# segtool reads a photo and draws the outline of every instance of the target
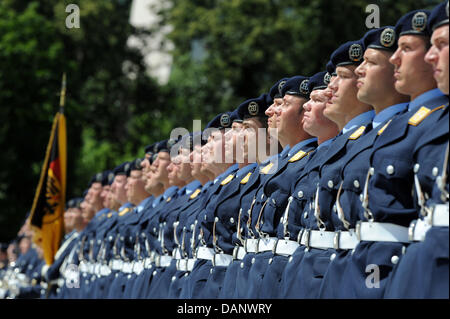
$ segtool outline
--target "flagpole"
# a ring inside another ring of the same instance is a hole
[[[64,71],[62,79],[62,83],[60,97],[60,108],[59,112],[62,114],[64,114],[65,99],[66,93],[66,74]]]

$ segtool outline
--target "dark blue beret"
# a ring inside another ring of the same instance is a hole
[[[364,36],[362,40],[363,42],[364,50],[369,48],[374,49],[380,49],[394,52],[398,49],[397,43],[397,39],[395,30],[393,26],[386,26],[380,28],[369,30]]]
[[[122,175],[127,175],[128,177],[131,167],[131,166],[130,162],[124,162],[116,167],[113,171],[115,176]]]
[[[286,83],[289,78],[283,78],[275,83],[272,87],[269,92],[269,95],[271,98],[273,100],[277,98],[282,98],[282,88]],[[273,102],[268,105],[270,106]]]
[[[332,63],[335,67],[349,65],[359,65],[363,60],[363,54],[364,52],[362,39],[354,41],[349,41],[343,44],[337,49],[332,53],[331,58]]]
[[[141,164],[143,160],[142,158],[138,158],[134,160],[131,163],[130,171],[137,170],[142,170],[142,168]]]
[[[332,76],[336,76],[336,68],[332,61],[331,60],[327,62],[326,69],[329,76],[326,84],[328,85],[330,81]]]
[[[150,154],[148,155],[152,156],[154,152],[155,146],[157,146],[157,143],[152,143],[154,144],[148,145],[145,147],[145,154]]]
[[[262,94],[262,95],[256,98],[249,99],[240,104],[237,110],[240,115],[243,119],[254,117],[266,117],[265,112],[270,105],[267,104],[267,102],[266,98],[267,94]]]
[[[83,191],[82,195],[83,199],[85,198],[89,190],[90,189],[87,189]]]
[[[219,114],[212,119],[207,125],[205,129],[214,128],[220,129],[227,128],[231,127],[232,124],[231,119],[231,113],[233,112],[227,112]]]
[[[315,90],[320,90],[325,89],[327,88],[327,84],[325,84],[325,80],[327,77],[328,72],[324,71],[314,74],[311,78],[310,76],[309,81],[308,88],[310,93],[311,92]]]
[[[66,210],[70,208],[80,208],[80,205],[83,200],[83,198],[79,197],[71,199],[66,203],[66,205],[65,210],[66,208]]]
[[[430,14],[429,10],[420,9],[409,12],[400,18],[397,22],[395,26],[395,31],[398,39],[399,37],[405,35],[421,35],[428,36],[432,35],[427,31],[427,26],[428,18]]]
[[[113,183],[115,175],[113,169],[112,171],[108,171],[107,180],[107,185],[111,185]]]
[[[428,19],[427,28],[429,34],[431,35],[434,30],[439,27],[443,25],[449,24],[449,1],[444,1],[444,2],[436,6],[431,12]]]
[[[108,185],[109,182],[108,177],[110,173],[113,173],[111,172],[113,171],[107,170],[102,173],[102,186]]]
[[[90,187],[91,187],[93,183],[102,183],[103,177],[103,173],[98,173],[94,175],[91,179],[88,185]]]
[[[235,109],[232,113],[231,111],[231,121],[232,123],[236,122],[238,123],[242,123],[243,119],[244,118],[241,118],[239,113],[238,110],[239,109]]]
[[[286,94],[290,95],[294,95],[308,99],[309,99],[309,94],[310,94],[308,86],[309,81],[309,77],[299,76],[294,76],[288,80],[282,88],[282,94],[283,98]]]

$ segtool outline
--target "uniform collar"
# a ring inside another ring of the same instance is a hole
[[[399,103],[401,104],[396,104],[389,107],[388,107],[380,112],[373,118],[372,123],[372,127],[374,128],[378,127],[378,126],[391,118],[395,115],[406,109],[408,107],[408,103]]]
[[[251,170],[257,166],[257,164],[256,163],[252,163],[238,170],[238,172],[236,174],[236,178],[238,178],[242,176],[244,176]]]
[[[372,109],[371,111],[365,112],[355,117],[347,123],[344,127],[342,131],[343,134],[345,134],[349,131],[358,127],[368,122],[372,121],[375,115],[375,113]]]
[[[133,207],[134,205],[132,203],[128,202],[126,203],[119,208],[118,212],[122,211],[123,209]]]
[[[296,154],[302,148],[306,145],[307,145],[316,141],[317,141],[317,138],[313,137],[315,138],[310,138],[302,141],[298,143],[290,149],[288,153],[288,157],[290,157]]]
[[[318,145],[317,150],[323,147],[329,146],[328,145],[332,142],[334,138],[331,138],[327,140]]]
[[[442,96],[444,94],[437,88],[435,88],[420,95],[410,102],[408,106],[408,111],[413,112],[417,110],[418,108],[422,106],[429,100],[436,97]]]
[[[197,180],[195,180],[193,181],[187,185],[186,186],[186,194],[188,195],[195,191],[197,189],[201,187],[202,186],[200,182]]]
[[[281,153],[279,155],[280,158],[284,157],[290,150],[290,146],[288,145],[286,145],[283,149]]]
[[[140,213],[151,199],[152,199],[152,196],[148,197],[143,200],[137,205],[136,209],[137,213]]]
[[[238,170],[238,163],[231,165],[225,172],[221,174],[214,180],[214,184],[216,183],[224,177],[229,175],[230,174],[234,171]]]

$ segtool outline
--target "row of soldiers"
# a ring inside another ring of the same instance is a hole
[[[145,148],[145,156],[95,175],[83,197],[69,202],[66,219],[67,234],[52,265],[40,264],[29,269],[34,275],[35,297],[58,298],[436,298],[449,298],[448,128],[449,60],[449,11],[448,0],[431,10],[415,10],[404,15],[395,25],[370,30],[361,39],[344,43],[332,53],[325,70],[310,77],[296,76],[279,80],[266,94],[245,101],[233,111],[218,114],[203,131],[187,134],[178,139],[161,141]],[[20,289],[9,283],[28,271],[19,262],[9,267],[3,281],[3,296],[21,297]],[[266,154],[275,143],[281,151],[271,156]]]

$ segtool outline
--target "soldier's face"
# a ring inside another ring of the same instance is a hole
[[[182,148],[179,155],[180,156],[180,160],[179,169],[177,175],[177,177],[181,180],[186,181],[190,180],[192,176],[190,158],[190,154],[188,149]]]
[[[303,105],[304,110],[303,123],[303,127],[306,132],[313,136],[320,136],[323,131],[331,126],[336,126],[333,122],[324,116],[324,111],[327,103],[329,99],[326,94],[325,90],[313,90],[310,96],[310,100]]]
[[[438,87],[444,94],[449,95],[449,26],[445,25],[438,28],[434,31],[431,40],[432,47],[428,51],[425,57],[425,61],[430,64],[433,68],[433,75]]]
[[[152,177],[155,181],[163,184],[167,186],[169,182],[167,168],[171,161],[170,158],[170,154],[167,152],[159,152],[157,158],[153,164],[154,168],[154,174]]]
[[[80,209],[78,208],[72,208],[71,211],[72,216],[73,220],[73,228],[77,228],[78,229],[82,226],[83,222],[82,214]]]
[[[212,144],[210,150],[210,155],[213,160],[214,163],[224,163],[225,148],[224,141],[224,135],[222,130],[214,130],[211,135],[213,139]]]
[[[326,117],[334,122],[341,122],[348,114],[352,114],[354,107],[360,103],[357,99],[357,86],[356,88],[357,77],[354,72],[356,67],[352,65],[347,66],[340,66],[336,68],[337,76],[332,78],[328,88],[331,91],[325,92],[330,98],[327,102],[325,107],[324,114]]]
[[[71,211],[73,209],[69,208],[64,213],[64,224],[65,230],[66,232],[70,232],[73,228],[73,215]]]
[[[368,48],[364,54],[364,60],[362,64],[356,68],[355,72],[358,78],[357,81],[357,86],[358,90],[357,97],[362,102],[372,105],[377,105],[380,99],[384,99],[386,94],[392,91],[395,82],[394,73],[394,66],[389,61],[392,54],[384,50],[372,49]]]
[[[193,177],[194,176],[199,176],[200,173],[201,175],[202,157],[202,151],[201,153],[202,148],[201,145],[195,145],[194,148],[193,152],[191,152],[190,157],[190,165]]]
[[[87,225],[91,219],[92,219],[95,214],[95,212],[91,205],[85,200],[83,200],[83,201],[80,205],[81,210],[81,214],[83,221],[84,224]]]
[[[113,195],[113,199],[118,203],[122,205],[126,203],[127,201],[127,197],[125,187],[127,180],[127,176],[125,175],[119,175],[115,176],[113,184],[111,186],[111,190]]]
[[[426,44],[427,38],[423,36],[413,35],[404,35],[399,38],[398,44],[398,48],[395,53],[391,56],[390,61],[394,66],[395,88],[398,92],[412,97],[413,98],[427,91],[432,88],[435,81],[433,77],[433,70],[431,65],[425,62]]]
[[[127,178],[127,183],[125,187],[128,201],[136,205],[138,205],[143,198],[142,197],[147,197],[145,193],[145,183],[142,179],[142,171],[138,170],[132,170],[130,173],[130,177]]]
[[[224,137],[225,144],[224,146],[225,154],[225,158],[229,163],[230,161],[235,162],[236,160],[236,145],[237,137],[242,128],[242,124],[240,123],[233,123],[233,125],[236,124],[234,128],[226,130]]]
[[[93,183],[89,191],[90,193],[90,195],[88,199],[87,198],[88,201],[97,211],[103,208],[102,201],[100,195],[102,191],[102,184],[97,182],[95,183]]]
[[[276,109],[277,118],[276,122],[277,122],[278,135],[282,138],[287,138],[291,135],[296,135],[298,128],[302,126],[303,112],[303,105],[307,100],[301,97],[286,94],[283,98],[283,104]]]
[[[104,185],[101,193],[100,196],[102,200],[103,206],[105,207],[109,207],[109,199],[108,195],[110,191],[111,188],[110,185]]]
[[[243,128],[241,132],[242,138],[241,138],[244,142],[241,148],[241,152],[243,153],[243,158],[247,161],[251,163],[256,162],[260,151],[265,151],[266,144],[262,145],[258,144],[259,138],[259,132],[260,134],[259,128],[263,127],[262,123],[256,118],[250,118],[243,121]],[[264,147],[263,150],[259,150],[258,147]]]
[[[177,156],[173,157],[171,163],[167,166],[168,178],[170,185],[179,185],[180,181],[181,182],[179,178],[178,177],[179,170],[180,158],[178,154]]]
[[[281,98],[275,98],[273,103],[265,112],[265,113],[268,117],[267,123],[269,128],[276,128],[277,126],[277,116],[275,110],[283,104],[283,99]]]

